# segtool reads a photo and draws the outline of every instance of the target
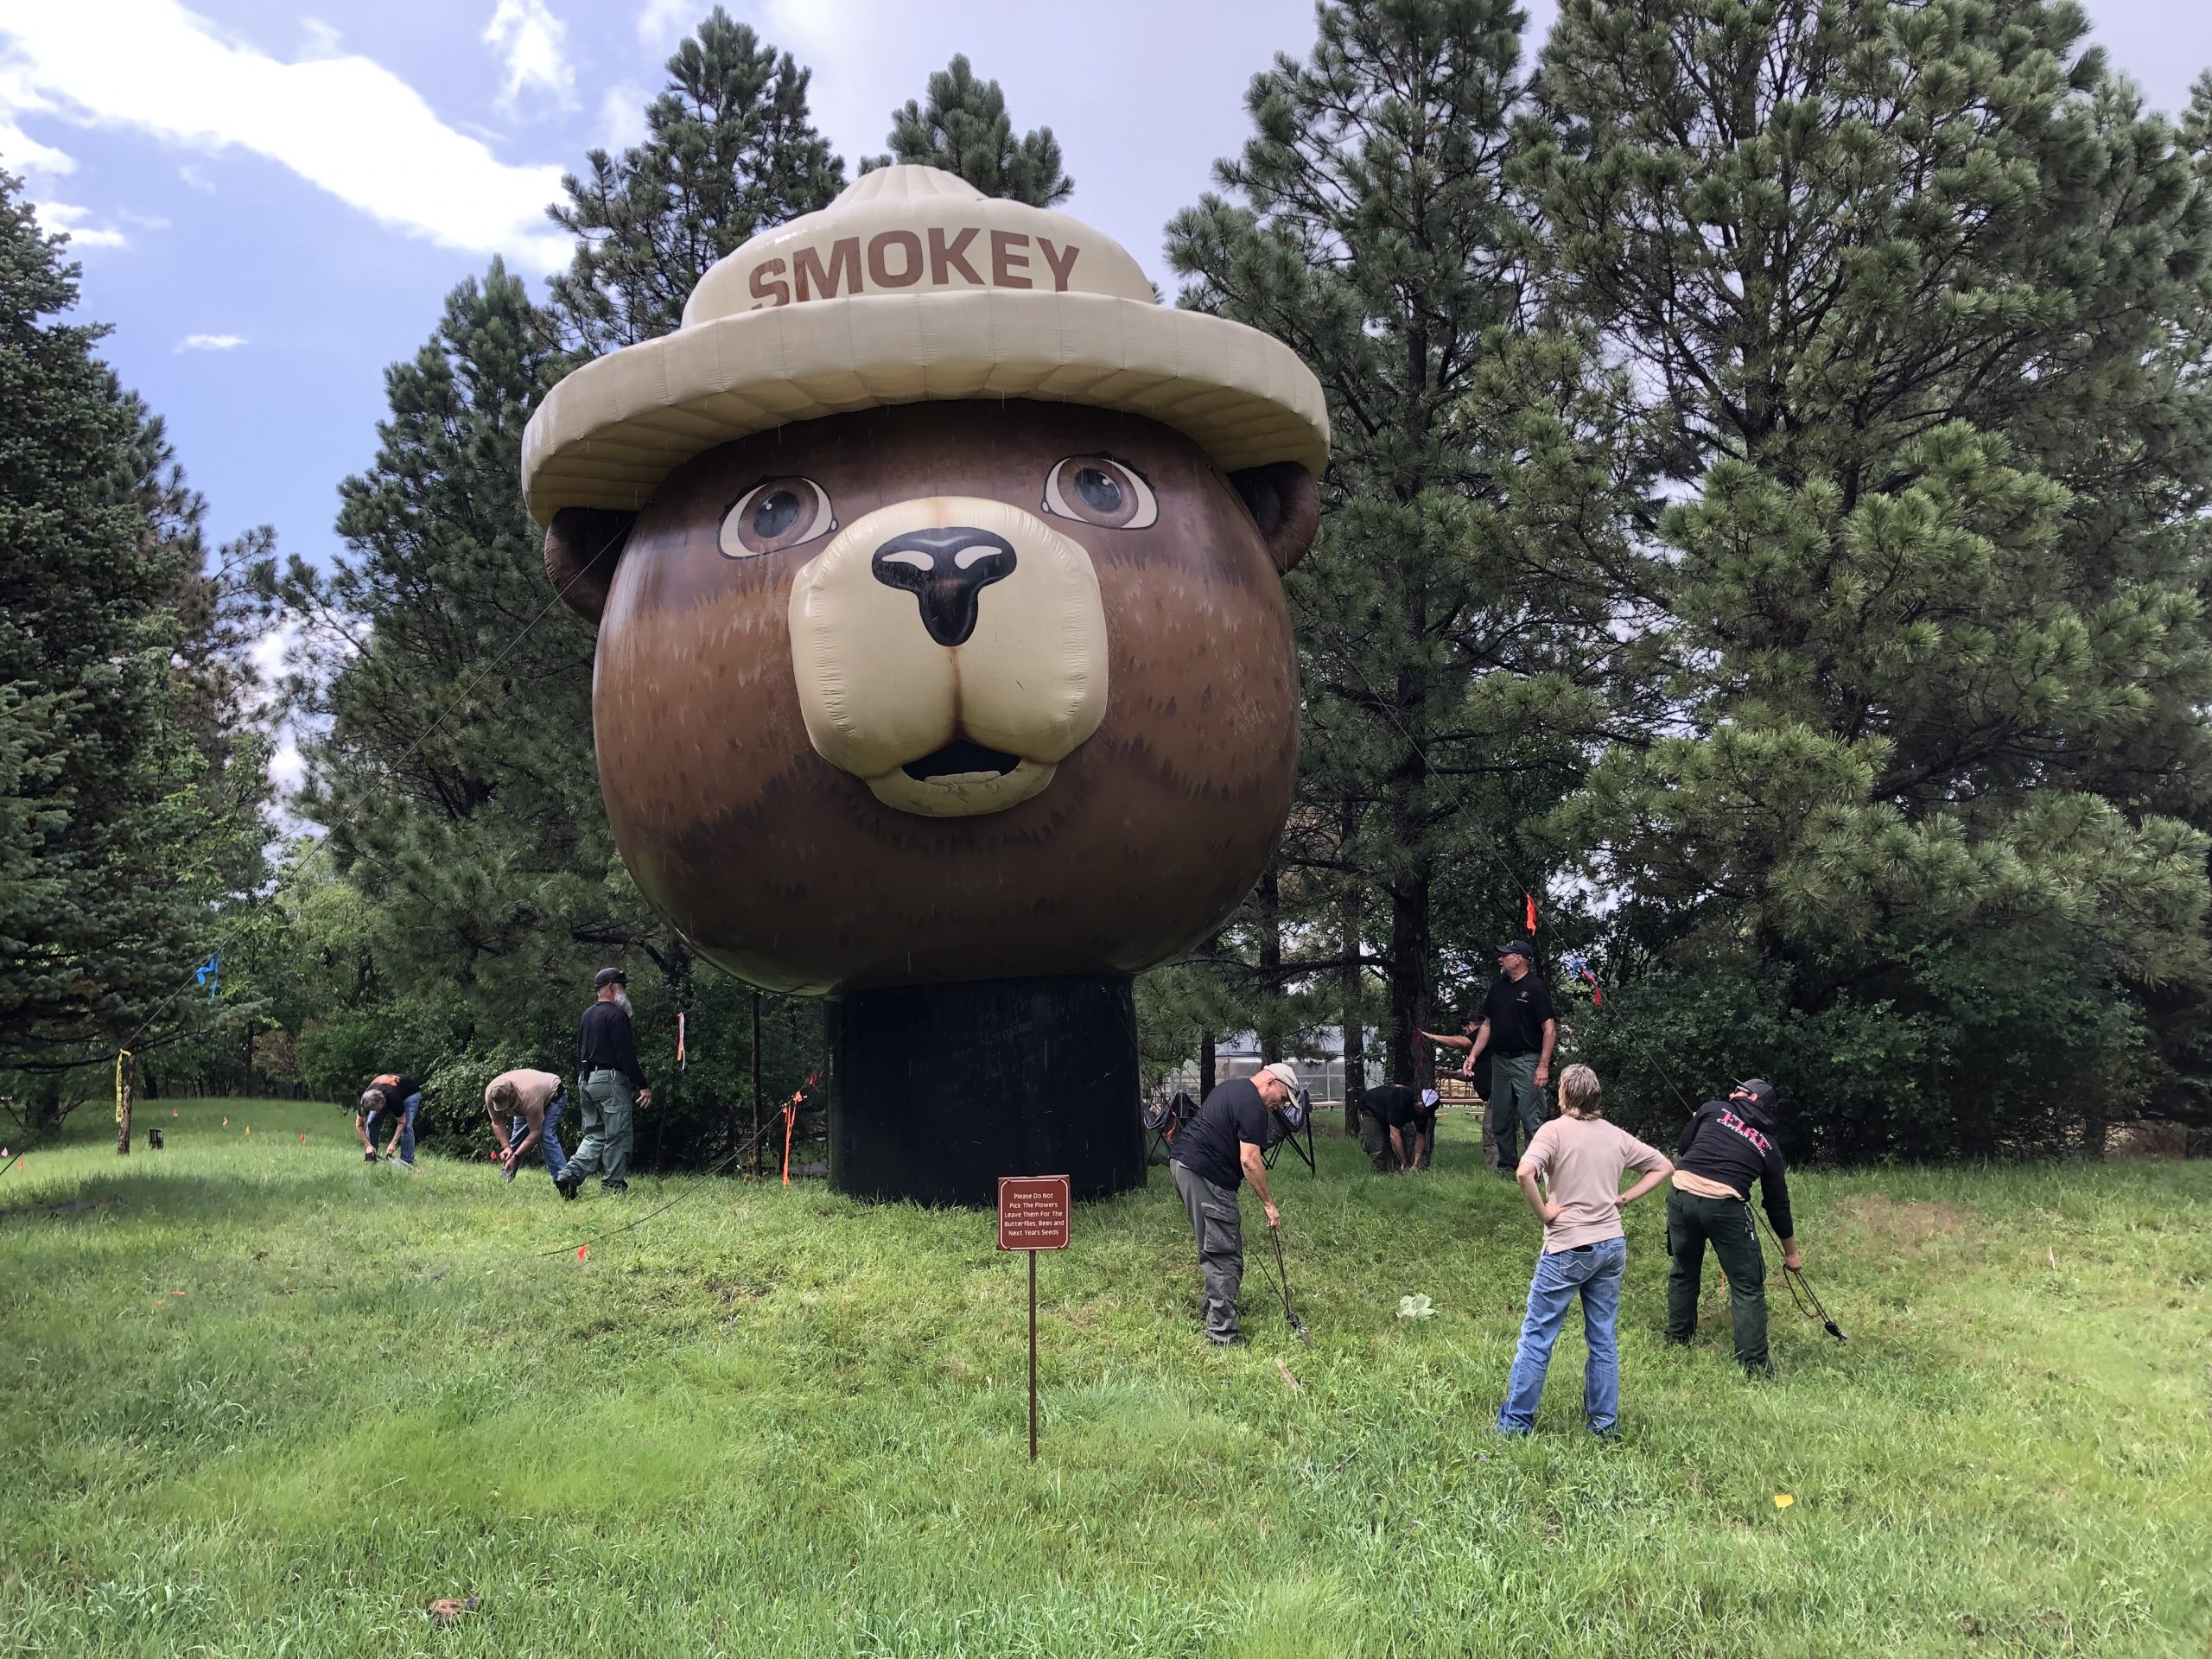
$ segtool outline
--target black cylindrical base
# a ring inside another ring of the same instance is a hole
[[[1065,976],[929,985],[846,994],[830,1001],[830,1179],[837,1190],[857,1197],[943,1205],[993,1205],[1001,1175],[1068,1174],[1077,1198],[1101,1198],[1144,1183],[1135,1014],[1130,981],[1117,976]]]

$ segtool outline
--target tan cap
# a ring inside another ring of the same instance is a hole
[[[639,510],[671,470],[709,448],[781,425],[866,408],[929,401],[1028,398],[1096,406],[1151,417],[1190,436],[1224,472],[1288,460],[1319,475],[1329,450],[1325,402],[1314,374],[1280,340],[1224,318],[1159,304],[1140,267],[1116,242],[1065,214],[985,195],[938,168],[902,165],[865,174],[829,207],[760,234],[710,268],[692,292],[679,330],[588,362],[555,386],[529,423],[523,443],[523,483],[533,517],[545,524],[563,507]]]
[[[1299,1079],[1295,1070],[1289,1063],[1279,1061],[1267,1065],[1261,1069],[1274,1077],[1283,1083],[1294,1095],[1300,1087]]]

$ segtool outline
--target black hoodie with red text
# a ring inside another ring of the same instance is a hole
[[[1760,1182],[1763,1205],[1777,1235],[1785,1240],[1795,1237],[1783,1159],[1778,1142],[1778,1126],[1771,1112],[1748,1100],[1726,1101],[1709,1100],[1702,1103],[1681,1132],[1675,1160],[1678,1169],[1719,1183],[1748,1198],[1753,1180]]]

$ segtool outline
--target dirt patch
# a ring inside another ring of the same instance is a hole
[[[1952,1205],[1929,1201],[1893,1199],[1880,1194],[1864,1194],[1840,1205],[1841,1211],[1874,1237],[1896,1249],[1911,1249],[1964,1238],[1971,1230],[1967,1215]]]

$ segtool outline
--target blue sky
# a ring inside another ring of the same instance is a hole
[[[0,0],[0,165],[25,175],[50,226],[72,230],[83,269],[84,315],[115,326],[105,349],[123,375],[162,416],[220,536],[271,522],[284,549],[321,560],[334,551],[335,484],[372,457],[385,366],[423,343],[448,288],[500,252],[535,277],[563,258],[563,245],[541,211],[589,147],[632,138],[668,51],[705,9],[702,0],[327,0],[313,11],[273,0]],[[768,0],[729,10],[812,67],[815,115],[848,162],[881,149],[890,111],[957,50],[1004,85],[1017,125],[1052,124],[1077,186],[1070,210],[1120,239],[1166,289],[1160,226],[1206,186],[1211,162],[1243,138],[1243,88],[1274,51],[1304,52],[1313,37],[1309,0],[1121,0],[1107,9],[1018,0],[918,4],[879,0]],[[2100,37],[2159,107],[2177,108],[2212,54],[2212,7],[2199,0],[2089,0]],[[1538,0],[1534,39],[1551,12]]]

